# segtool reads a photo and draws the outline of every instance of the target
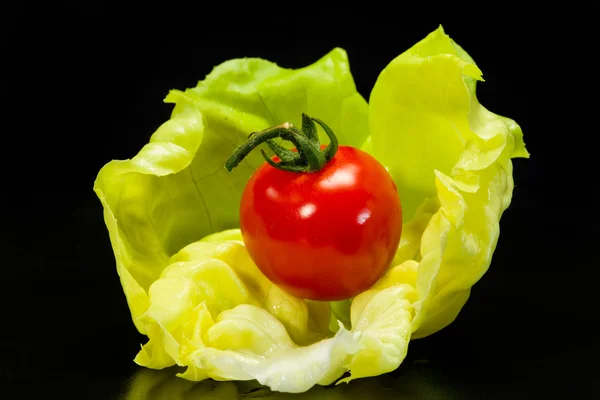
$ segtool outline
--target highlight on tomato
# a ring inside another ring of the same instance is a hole
[[[371,287],[388,269],[398,247],[402,230],[402,213],[401,202],[396,186],[387,170],[374,157],[359,149],[348,146],[340,146],[334,133],[322,120],[302,114],[302,129],[287,122],[249,135],[248,141],[238,147],[225,165],[230,172],[257,146],[266,143],[275,154],[272,158],[260,149],[266,162],[253,173],[242,192],[240,208],[240,229],[249,254],[257,266],[270,281],[294,296],[317,301],[333,301],[351,298]],[[321,126],[331,141],[327,146],[320,145],[316,123]],[[290,150],[277,143],[276,138],[292,142],[295,147]]]

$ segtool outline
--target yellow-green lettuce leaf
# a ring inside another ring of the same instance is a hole
[[[379,76],[370,98],[370,137],[368,150],[386,166],[397,184],[408,224],[418,221],[429,221],[420,234],[420,248],[413,258],[419,262],[416,287],[420,297],[414,306],[417,313],[413,322],[414,338],[426,336],[446,326],[453,321],[468,298],[471,288],[488,269],[498,239],[500,217],[511,201],[513,189],[512,157],[529,157],[524,145],[522,131],[515,121],[490,112],[478,102],[475,92],[476,80],[482,80],[482,73],[468,54],[446,35],[441,27],[392,61]]]
[[[224,167],[224,162],[250,133],[286,121],[300,124],[301,113],[318,116],[327,121],[344,143],[360,146],[368,135],[366,101],[357,93],[344,49],[335,49],[314,64],[297,70],[282,68],[268,61],[252,58],[230,60],[218,66],[194,88],[183,91],[172,90],[165,101],[174,104],[172,117],[153,134],[148,144],[131,160],[112,160],[98,173],[94,189],[102,203],[121,281],[136,326],[141,333],[147,333],[139,318],[148,308],[148,288],[160,275],[170,256],[188,244],[210,234],[238,226],[239,201],[245,183],[251,174],[263,161],[259,152],[254,152],[230,173]]]

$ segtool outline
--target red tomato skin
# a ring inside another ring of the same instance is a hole
[[[279,170],[265,163],[250,178],[242,195],[240,210],[240,229],[249,254],[258,267],[269,280],[290,294],[301,298],[322,301],[333,301],[351,298],[372,286],[387,270],[399,245],[402,228],[402,209],[396,186],[388,172],[376,159],[364,151],[349,146],[340,146],[335,156],[319,172],[297,173]]]

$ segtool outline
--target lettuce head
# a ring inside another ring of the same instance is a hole
[[[514,120],[493,113],[478,102],[475,89],[483,74],[471,57],[444,32],[441,26],[395,59],[380,73],[368,103],[356,90],[346,52],[337,47],[313,64],[299,69],[287,69],[258,58],[235,59],[222,63],[192,89],[170,91],[165,101],[174,105],[171,118],[156,130],[149,142],[131,159],[110,161],[99,172],[93,188],[101,202],[116,261],[116,267],[136,329],[149,338],[135,358],[136,363],[154,370],[177,365],[184,368],[180,376],[188,380],[255,381],[281,392],[304,392],[312,387],[379,375],[397,369],[405,357],[410,340],[431,335],[451,323],[463,307],[473,286],[488,269],[499,237],[499,220],[510,203],[513,190],[512,157],[528,157],[520,127]],[[239,199],[251,173],[264,162],[257,151],[228,173],[223,164],[248,134],[287,121],[300,125],[301,113],[317,116],[329,124],[342,144],[359,147],[376,157],[388,170],[399,189],[405,221],[397,255],[385,276],[371,288],[347,301],[327,303],[298,299],[279,289],[263,276],[247,254],[238,226]]]

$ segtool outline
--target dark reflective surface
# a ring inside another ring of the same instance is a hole
[[[161,8],[130,9],[109,7],[102,2],[66,2],[26,8],[25,1],[4,12],[2,24],[3,89],[10,108],[3,113],[1,201],[2,219],[0,294],[0,399],[190,399],[270,397],[308,399],[465,399],[600,398],[594,364],[599,358],[596,319],[598,313],[597,196],[597,149],[592,142],[596,129],[597,102],[585,96],[598,79],[586,40],[597,37],[593,11],[565,7],[553,15],[542,7],[527,15],[507,6],[463,16],[467,9],[448,3],[455,13],[403,12],[380,5],[369,9],[367,3],[343,16],[341,10],[283,11],[273,18],[255,3],[248,4],[256,13],[229,5],[222,14],[166,4]],[[501,237],[489,272],[474,286],[470,300],[453,325],[431,337],[411,342],[407,361],[394,373],[330,388],[319,387],[299,396],[271,393],[250,382],[192,383],[173,377],[172,372],[138,369],[132,360],[145,339],[133,327],[118,277],[99,202],[91,190],[98,170],[112,158],[125,159],[135,154],[172,110],[161,102],[169,89],[194,86],[214,65],[233,57],[260,56],[290,67],[305,66],[336,46],[346,47],[359,91],[367,98],[380,70],[393,58],[441,24],[476,59],[487,81],[478,87],[478,98],[491,110],[520,122],[532,159],[515,161],[515,190],[513,202],[501,221]]]
[[[260,398],[307,400],[367,399],[372,398],[414,400],[437,399],[520,399],[569,397],[579,395],[589,395],[594,392],[600,393],[592,384],[593,374],[582,365],[577,365],[576,360],[583,354],[565,354],[560,356],[563,366],[542,361],[522,361],[509,366],[492,366],[493,363],[482,363],[478,365],[461,366],[460,361],[447,363],[437,363],[424,360],[408,362],[395,372],[374,378],[357,380],[349,383],[328,387],[317,386],[305,393],[297,394],[275,393],[255,382],[223,382],[205,381],[197,383],[187,381],[174,376],[177,370],[173,369],[159,371],[140,369],[127,382],[118,398],[122,400],[170,400]],[[564,368],[570,362],[575,362],[568,368]]]
[[[361,379],[345,384],[328,387],[317,386],[307,392],[298,394],[275,393],[255,382],[218,382],[208,381],[195,384],[173,377],[174,371],[160,371],[140,370],[133,376],[121,398],[125,400],[138,399],[156,400],[163,399],[183,400],[200,399],[210,399],[265,398],[302,400],[307,399],[324,400],[382,398],[394,398],[410,400],[438,398],[451,399],[465,398],[474,389],[480,396],[484,393],[480,390],[454,385],[449,379],[442,376],[434,369],[428,368],[426,364],[413,364],[406,367],[402,373],[390,374],[372,379]]]

